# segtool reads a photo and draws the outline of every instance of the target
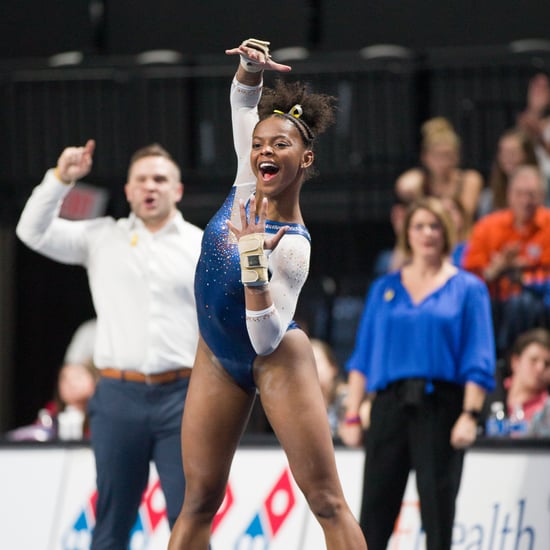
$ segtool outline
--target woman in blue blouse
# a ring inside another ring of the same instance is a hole
[[[380,277],[371,286],[357,336],[355,349],[347,364],[349,375],[349,392],[346,417],[341,430],[342,440],[349,445],[360,445],[362,437],[358,411],[366,391],[375,393],[366,440],[366,455],[361,524],[365,532],[369,550],[385,550],[398,514],[410,470],[415,469],[423,527],[426,533],[428,550],[442,550],[450,547],[456,500],[461,476],[464,449],[473,443],[476,436],[477,420],[485,395],[494,385],[495,352],[489,296],[484,282],[451,264],[448,257],[453,247],[453,226],[441,201],[428,197],[410,205],[399,241],[410,260],[400,271]]]

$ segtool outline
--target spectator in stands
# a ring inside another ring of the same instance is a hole
[[[406,257],[398,245],[398,236],[402,228],[403,222],[409,201],[406,198],[408,194],[404,193],[404,198],[402,198],[396,193],[390,212],[390,219],[395,239],[395,243],[393,247],[380,251],[375,259],[373,271],[373,275],[375,278],[380,276],[400,269],[406,261]]]
[[[475,442],[478,418],[486,393],[494,388],[494,347],[489,296],[485,285],[476,277],[452,265],[448,259],[453,243],[453,226],[440,200],[427,197],[412,204],[408,211],[400,237],[401,245],[410,257],[410,262],[398,272],[378,278],[371,286],[356,339],[356,346],[347,366],[349,373],[345,417],[339,434],[347,445],[360,445],[362,437],[359,409],[366,391],[375,392],[366,439],[366,456],[361,524],[365,532],[369,550],[385,550],[399,512],[410,470],[415,468],[423,528],[427,534],[427,550],[450,549],[456,498],[460,483],[464,449]]]
[[[312,338],[311,343],[316,365],[322,392],[327,410],[329,423],[333,438],[337,436],[340,420],[343,413],[344,402],[347,390],[346,385],[340,375],[340,367],[332,350],[328,343],[320,339]]]
[[[48,441],[59,437],[59,415],[69,409],[78,410],[82,415],[83,420],[82,429],[82,437],[89,438],[89,425],[87,413],[87,404],[94,393],[99,376],[98,370],[90,363],[64,363],[59,370],[53,399],[45,404],[43,408],[39,410],[36,420],[33,424],[19,427],[6,433],[6,438],[10,440],[25,441]]]
[[[93,364],[93,359],[96,334],[97,320],[94,318],[83,322],[77,327],[65,352],[64,363],[70,363]]]
[[[54,402],[49,404],[49,411],[54,417],[58,419],[57,426],[57,433],[58,437],[63,437],[60,434],[60,414],[70,409],[79,411],[83,416],[83,437],[89,438],[89,421],[87,413],[87,409],[88,403],[94,394],[99,377],[99,372],[92,363],[66,363],[60,368]]]
[[[408,260],[407,256],[399,245],[398,236],[402,230],[404,218],[408,207],[410,203],[397,197],[391,209],[390,218],[395,237],[395,246],[381,251],[375,259],[373,271],[374,278],[396,271],[402,268]],[[464,253],[471,228],[471,223],[470,218],[459,198],[454,196],[441,199],[443,205],[448,212],[454,225],[456,241],[451,254],[451,260],[454,265],[461,267]]]
[[[89,421],[87,413],[88,403],[94,393],[99,377],[99,372],[94,365],[93,356],[97,324],[96,319],[91,319],[82,323],[75,331],[67,348],[62,366],[58,374],[56,389],[54,396],[54,400],[47,405],[48,411],[55,417],[68,408],[73,408],[83,413],[85,417],[83,435],[89,438]]]
[[[406,171],[398,179],[396,183],[396,192],[402,199],[409,200],[428,195],[440,198],[455,196],[460,199],[468,215],[473,217],[477,209],[479,196],[483,185],[483,177],[475,170],[460,168],[460,155],[461,145],[460,138],[449,121],[442,117],[434,117],[422,125],[421,166]]]
[[[463,263],[463,258],[471,228],[470,218],[459,198],[455,197],[447,197],[440,200],[448,213],[454,227],[456,240],[450,255],[450,259],[453,264],[458,267],[462,267]]]
[[[96,320],[92,319],[81,324],[73,335],[65,353],[63,363],[58,373],[53,398],[38,413],[38,417],[33,425],[20,427],[6,434],[9,439],[20,440],[36,440],[41,441],[53,439],[58,436],[58,415],[69,407],[81,412],[84,418],[83,431],[84,438],[89,436],[89,426],[87,414],[87,408],[88,402],[93,395],[100,374],[93,364],[93,349],[95,338]]]
[[[526,331],[518,336],[512,347],[509,362],[509,374],[487,398],[487,404],[485,408],[489,409],[490,403],[497,401],[504,403],[508,416],[512,414],[515,408],[519,406],[523,410],[525,419],[530,423],[535,414],[542,410],[549,396],[548,389],[548,382],[550,374],[550,332],[542,328],[536,328]]]
[[[464,267],[482,277],[490,287],[497,308],[496,317],[497,344],[499,351],[507,350],[518,334],[541,323],[541,316],[545,316],[544,307],[546,276],[550,268],[550,209],[543,206],[546,193],[546,181],[536,166],[521,166],[511,175],[507,191],[507,208],[488,215],[477,221],[473,228],[464,257]]]
[[[526,102],[526,108],[518,115],[517,122],[518,127],[528,134],[534,145],[539,165],[547,180],[550,181],[550,81],[547,75],[543,73],[537,73],[530,80],[528,84]]]
[[[492,212],[506,207],[506,193],[510,176],[519,165],[539,165],[533,144],[528,135],[521,129],[513,128],[504,132],[499,139],[496,153],[491,170],[487,186],[481,193],[477,213],[478,218]]]

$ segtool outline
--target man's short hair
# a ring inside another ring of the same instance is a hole
[[[176,170],[178,182],[181,178],[181,171],[179,166],[169,152],[156,142],[143,147],[134,152],[130,159],[128,170],[128,178],[133,165],[140,159],[148,157],[161,157],[166,159],[171,162]]]

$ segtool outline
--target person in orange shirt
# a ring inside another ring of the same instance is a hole
[[[536,166],[524,165],[517,168],[511,176],[507,191],[507,208],[484,216],[474,225],[463,259],[464,268],[477,274],[485,280],[489,287],[497,309],[495,317],[498,349],[507,349],[519,333],[541,322],[545,314],[545,298],[550,298],[550,293],[546,289],[550,273],[550,209],[543,206],[547,189],[546,179]]]
[[[546,193],[546,184],[539,170],[534,166],[523,165],[519,167],[512,176],[507,194],[508,208],[485,216],[479,220],[474,226],[463,263],[466,269],[477,272],[488,282],[494,281],[508,271],[526,267],[546,266],[550,267],[550,209],[543,207]]]

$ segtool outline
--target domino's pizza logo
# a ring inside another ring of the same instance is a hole
[[[232,543],[234,550],[268,550],[276,540],[297,505],[295,491],[288,467],[286,467],[272,486],[252,517],[248,522],[243,522],[246,526],[239,536],[239,529]],[[145,493],[134,525],[130,534],[130,540],[127,550],[145,550],[155,541],[151,540],[162,521],[166,519],[165,502],[159,479],[148,487]],[[78,514],[74,522],[62,537],[61,550],[89,550],[96,519],[97,490],[89,498]],[[229,512],[233,512],[237,504],[235,498],[234,488],[228,483],[224,499],[213,521],[211,531],[213,536],[227,519]]]
[[[128,550],[143,550],[147,547],[149,540],[157,529],[160,523],[166,516],[164,496],[161,489],[159,479],[156,482],[148,486],[139,509],[136,521],[131,531]],[[97,490],[90,497],[78,515],[75,521],[63,537],[61,549],[66,550],[88,550],[91,544],[92,534],[96,519]]]
[[[223,521],[225,517],[234,504],[234,496],[232,487],[230,483],[228,483],[225,494],[224,499],[213,520],[211,529],[211,533],[214,534],[217,530],[219,526]]]
[[[95,513],[97,497],[97,490],[90,497],[77,517],[76,521],[68,531],[63,538],[61,546],[63,550],[86,550],[90,548],[92,531],[95,524]]]
[[[296,504],[296,498],[289,471],[285,469],[256,513],[253,517],[243,533],[237,540],[234,550],[265,550],[269,549],[270,545],[276,538]]]

